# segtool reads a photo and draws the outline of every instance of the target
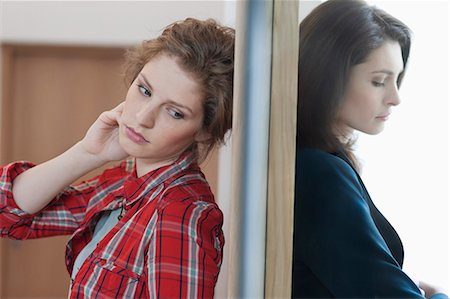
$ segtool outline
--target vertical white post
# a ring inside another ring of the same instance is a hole
[[[273,9],[273,1],[262,0],[239,1],[238,8],[235,71],[235,88],[233,126],[233,176],[232,180],[233,192],[231,211],[232,218],[230,224],[231,235],[234,239],[230,245],[229,290],[228,294],[229,298],[264,298],[265,271],[266,223],[268,157],[271,83]]]

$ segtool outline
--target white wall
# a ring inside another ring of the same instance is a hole
[[[323,1],[317,0],[300,0],[299,5],[299,23],[317,6]]]
[[[96,45],[132,45],[143,40],[158,35],[163,28],[174,21],[189,17],[193,17],[201,19],[214,18],[222,23],[224,15],[224,1],[0,1],[0,41],[22,43]]]
[[[215,298],[229,298],[228,293],[228,283],[229,267],[231,263],[229,252],[230,243],[237,241],[235,240],[231,240],[230,231],[230,209],[232,193],[232,186],[231,182],[232,170],[232,135],[230,131],[226,139],[226,144],[220,148],[219,152],[218,167],[218,180],[217,201],[224,215],[223,231],[225,236],[225,244],[223,254],[223,262],[221,267],[221,271],[215,290]],[[225,2],[223,23],[234,28],[236,27],[236,0],[227,0]]]

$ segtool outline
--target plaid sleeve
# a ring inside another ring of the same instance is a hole
[[[217,280],[222,260],[222,252],[224,241],[222,229],[223,216],[216,204],[198,201],[189,203],[183,202],[170,203],[158,213],[158,218],[155,229],[155,237],[148,250],[148,286],[150,298],[213,298],[215,284]]]
[[[84,217],[84,212],[92,190],[96,184],[96,178],[75,186],[70,186],[58,195],[46,208],[39,212],[34,214],[29,214],[19,208],[14,200],[12,190],[12,185],[15,178],[21,173],[34,166],[34,164],[27,162],[15,162],[0,168],[0,236],[16,239],[30,239],[58,235],[70,234],[77,228]]]

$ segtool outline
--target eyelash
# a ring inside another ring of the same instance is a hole
[[[151,97],[152,93],[151,95],[151,91],[142,85],[141,84],[137,84],[138,87],[140,92],[145,96],[147,97]]]
[[[181,113],[173,109],[168,109],[168,111],[169,115],[175,119],[182,119],[184,118],[184,114]]]
[[[385,83],[382,82],[372,81],[372,85],[376,87],[380,87],[385,86]]]
[[[180,112],[173,109],[167,109],[167,111],[171,117],[178,120],[178,119],[182,119],[184,118],[184,114]],[[140,92],[145,96],[147,97],[151,97],[151,91],[144,86],[140,84],[137,84],[138,87]]]

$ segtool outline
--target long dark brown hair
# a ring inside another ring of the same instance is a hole
[[[330,0],[316,7],[300,24],[299,37],[299,60],[297,145],[301,148],[316,148],[329,152],[341,152],[349,158],[355,168],[359,168],[352,151],[353,139],[344,144],[340,141],[334,133],[333,128],[338,110],[343,101],[344,93],[349,76],[349,72],[352,67],[365,61],[373,50],[378,48],[388,41],[394,41],[400,43],[404,67],[406,67],[410,51],[411,35],[409,28],[400,21],[380,9],[358,0]],[[404,74],[404,70],[400,75],[397,83],[399,87]]]

